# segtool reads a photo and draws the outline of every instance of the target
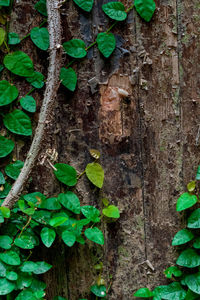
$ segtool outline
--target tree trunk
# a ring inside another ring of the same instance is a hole
[[[46,299],[52,300],[54,296],[58,295],[74,300],[81,298],[93,299],[88,290],[96,278],[95,264],[104,261],[104,276],[110,289],[108,300],[131,300],[134,291],[143,286],[153,287],[166,282],[163,273],[164,269],[175,262],[176,255],[171,246],[172,237],[181,225],[181,220],[175,209],[176,200],[185,187],[189,180],[193,179],[199,160],[198,155],[200,140],[199,109],[200,93],[200,81],[199,20],[200,6],[198,0],[156,0],[157,10],[151,22],[147,24],[139,18],[135,11],[131,11],[126,22],[119,23],[113,28],[117,41],[117,47],[110,59],[104,59],[95,47],[90,50],[87,59],[73,65],[78,74],[78,86],[74,94],[61,87],[55,100],[56,106],[37,164],[31,176],[32,180],[27,188],[29,192],[38,190],[48,195],[55,195],[63,189],[55,179],[51,168],[44,158],[48,149],[55,150],[58,154],[56,162],[68,163],[81,172],[90,160],[89,148],[98,149],[101,153],[101,162],[105,171],[105,183],[101,195],[82,177],[76,189],[82,204],[90,204],[100,208],[102,195],[120,208],[121,216],[117,222],[101,225],[105,235],[105,247],[88,244],[76,246],[71,249],[58,244],[43,254],[46,260],[56,266],[45,277],[48,286]],[[98,30],[106,30],[110,25],[100,6],[109,1],[97,0],[91,14],[83,13],[70,0],[62,6],[63,42],[73,38],[82,38],[88,45],[95,40]],[[31,28],[39,25],[41,19],[38,13],[34,10],[33,5],[37,1],[25,0],[15,2],[11,18],[10,31],[19,33],[21,37],[29,33]],[[48,65],[47,54],[35,48],[27,38],[23,43],[23,50],[32,57],[37,69],[45,74]],[[24,159],[28,150],[27,139],[16,138],[17,143],[16,154],[17,158]],[[28,90],[28,85],[23,81],[19,84],[22,97]],[[38,102],[38,113],[43,93],[39,90],[33,93]],[[124,0],[123,3],[128,7],[133,2]],[[37,125],[37,112],[34,118]]]

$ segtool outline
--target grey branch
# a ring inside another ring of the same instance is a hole
[[[12,208],[15,203],[18,199],[27,181],[31,171],[37,159],[38,155],[43,139],[45,132],[45,128],[54,106],[55,101],[57,92],[59,85],[59,75],[60,71],[62,54],[61,43],[61,27],[60,12],[59,8],[62,1],[60,0],[47,0],[48,26],[49,34],[50,38],[49,59],[48,77],[47,79],[43,102],[39,116],[39,120],[32,143],[23,167],[19,176],[15,182],[12,188],[2,205],[7,207]]]

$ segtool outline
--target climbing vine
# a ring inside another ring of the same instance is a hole
[[[24,188],[39,153],[46,128],[46,124],[53,108],[53,104],[60,81],[67,89],[73,92],[77,86],[77,74],[71,66],[78,60],[85,58],[90,47],[97,46],[102,56],[109,59],[116,47],[116,37],[111,31],[116,24],[125,20],[129,12],[135,7],[136,11],[145,21],[150,22],[156,8],[154,0],[135,0],[133,4],[127,8],[120,2],[110,2],[103,4],[102,9],[107,17],[114,21],[105,32],[100,32],[93,43],[86,45],[82,39],[72,39],[61,44],[60,8],[66,2],[59,0],[49,1],[39,0],[34,7],[44,18],[40,25],[31,29],[30,33],[21,38],[17,33],[9,31],[9,15],[12,10],[13,0],[0,0],[0,24],[0,51],[5,55],[0,66],[0,71],[3,78],[10,77],[10,82],[4,79],[0,81],[0,102],[3,127],[0,137],[0,158],[10,161],[0,173],[0,197],[1,201],[0,214],[1,231],[0,240],[0,295],[9,299],[44,299],[46,285],[37,277],[53,267],[45,261],[35,261],[33,249],[42,245],[48,248],[60,238],[66,246],[71,247],[76,243],[83,244],[87,241],[102,245],[104,244],[103,232],[99,229],[101,220],[105,221],[109,218],[114,221],[120,217],[119,209],[105,198],[101,199],[103,207],[101,211],[95,207],[88,205],[82,206],[78,197],[73,190],[81,176],[85,175],[92,184],[98,189],[102,188],[104,180],[104,171],[99,162],[100,154],[97,150],[89,150],[94,161],[88,164],[81,174],[77,174],[76,168],[64,163],[58,163],[54,165],[49,161],[55,176],[63,185],[63,193],[49,198],[39,192],[23,194]],[[15,146],[13,135],[29,137],[33,134],[32,127],[31,114],[36,112],[36,102],[32,94],[35,89],[40,89],[46,86],[37,128],[29,151],[25,163],[11,156]],[[34,45],[43,51],[49,51],[50,60],[49,65],[48,76],[45,80],[44,75],[36,70],[30,57],[24,52],[19,49],[20,44],[25,38],[30,38]],[[95,269],[100,271],[97,281],[91,288],[91,292],[97,297],[105,299],[107,290],[105,283],[101,275],[103,266],[100,262]],[[25,95],[20,95],[15,83],[19,76],[30,84],[30,91]],[[74,0],[75,5],[86,12],[90,12],[94,4],[93,0],[82,1]],[[70,59],[66,67],[61,67],[61,59],[63,50]],[[59,296],[54,299],[65,299]],[[47,22],[48,28],[44,27]]]

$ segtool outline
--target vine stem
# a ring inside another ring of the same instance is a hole
[[[38,124],[35,133],[30,149],[28,153],[23,167],[18,177],[8,195],[2,204],[2,205],[11,209],[17,200],[21,193],[26,183],[30,173],[32,169],[35,164],[46,130],[46,126],[49,121],[50,117],[52,113],[55,102],[56,94],[60,83],[59,78],[59,74],[61,66],[62,55],[61,40],[61,31],[60,6],[62,2],[61,0],[47,0],[48,24],[48,28],[50,40],[49,57],[49,64],[47,81],[42,106],[40,111]]]

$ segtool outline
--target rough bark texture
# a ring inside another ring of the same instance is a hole
[[[47,150],[58,152],[57,162],[63,162],[71,164],[81,172],[90,160],[89,148],[96,148],[102,153],[101,161],[105,171],[105,183],[102,194],[109,198],[112,203],[118,205],[121,211],[121,220],[103,226],[106,238],[105,247],[96,247],[89,244],[71,249],[59,245],[44,253],[45,259],[57,266],[44,277],[48,284],[47,299],[51,300],[56,295],[64,296],[71,300],[82,298],[93,299],[88,294],[89,288],[96,278],[96,273],[92,266],[99,261],[103,261],[105,280],[111,285],[108,300],[131,300],[133,292],[138,288],[144,286],[153,287],[164,282],[163,269],[175,262],[176,254],[171,245],[171,240],[177,229],[182,226],[180,217],[175,211],[175,204],[178,196],[185,188],[188,181],[193,179],[199,160],[198,155],[200,140],[199,113],[200,87],[200,36],[199,32],[200,20],[200,6],[198,0],[156,0],[157,10],[151,22],[147,24],[140,19],[134,11],[130,13],[127,21],[119,24],[113,30],[117,39],[117,48],[110,59],[106,60],[100,55],[96,48],[89,51],[88,59],[73,66],[78,72],[78,88],[74,94],[70,93],[64,88],[60,88],[57,98],[57,105],[51,122],[48,127],[49,132],[44,141],[38,164],[32,174],[32,181],[27,189],[31,191],[37,190],[52,195],[58,193],[61,188],[55,180],[50,167],[44,158]],[[91,14],[82,13],[70,0],[62,8],[63,42],[72,38],[82,38],[88,44],[94,40],[98,29],[106,29],[110,24],[101,9],[101,5],[109,1],[97,0]],[[15,3],[11,25],[12,31],[18,32],[21,36],[28,33],[31,28],[39,24],[40,18],[33,8],[33,1],[27,0]],[[94,204],[100,208],[100,196],[83,177],[77,187],[82,204]],[[45,73],[47,63],[45,54],[33,47],[31,42],[27,40],[24,44],[24,50],[32,56],[39,70]],[[23,158],[28,148],[27,140],[18,141],[17,157]],[[35,96],[40,107],[41,93],[35,92]],[[22,85],[21,90],[22,96],[27,90],[27,86]],[[124,4],[128,6],[132,2],[123,0]]]

